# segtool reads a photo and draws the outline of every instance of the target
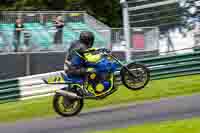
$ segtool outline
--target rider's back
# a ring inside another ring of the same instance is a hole
[[[68,58],[66,59],[70,61],[74,58],[73,57],[77,56],[74,52],[73,50],[76,50],[81,56],[82,54],[86,49],[87,51],[87,46],[79,41],[80,40],[77,40],[72,42],[70,47],[67,52],[66,58]]]
[[[79,54],[82,56],[84,51],[87,50],[87,46],[82,43],[78,40],[72,42],[70,47],[67,52],[66,56],[65,67],[65,72],[72,75],[83,75],[85,71],[84,64],[84,60],[75,53],[74,50]]]
[[[93,33],[89,31],[82,31],[80,35],[79,40],[72,42],[70,47],[67,53],[65,63],[65,67],[66,67],[65,71],[67,74],[78,75],[85,75],[85,74],[87,71],[85,67],[84,68],[85,62],[85,60],[81,57],[83,57],[84,51],[93,46],[94,40],[95,39]]]

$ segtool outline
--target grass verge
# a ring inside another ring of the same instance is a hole
[[[118,91],[112,95],[105,99],[99,101],[89,100],[85,101],[85,105],[84,110],[94,108],[101,107],[109,105],[115,105],[119,104],[145,100],[160,99],[158,98],[165,97],[174,96],[190,94],[200,92],[200,76],[198,75],[194,75],[192,76],[187,76],[175,78],[159,80],[151,81],[143,90],[137,91],[133,91],[129,90],[124,87],[120,87]],[[56,115],[53,110],[52,105],[52,97],[45,97],[47,98],[42,98],[33,100],[16,102],[9,103],[3,104],[0,105],[0,123],[3,122],[14,122],[18,120],[22,120],[34,118],[38,118],[45,117],[54,116]]]
[[[127,128],[114,129],[112,130],[106,131],[92,132],[95,133],[148,133],[183,133],[198,133],[200,132],[200,128],[199,124],[200,122],[200,118],[193,118],[191,119],[180,120],[174,121],[169,121],[157,123],[150,124],[146,124],[137,126],[131,126]]]

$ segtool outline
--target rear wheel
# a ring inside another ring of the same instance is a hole
[[[68,117],[76,115],[80,112],[83,107],[84,103],[83,104],[83,99],[71,99],[67,97],[63,96],[60,94],[56,93],[54,96],[53,101],[53,107],[55,111],[56,112],[60,115],[66,117]]]
[[[122,81],[122,82],[128,89],[135,90],[139,90],[145,87],[149,81],[150,79],[150,73],[148,69],[144,66],[140,64],[131,63],[127,65],[127,68],[130,70],[128,71],[124,68],[123,67],[120,73]],[[130,72],[136,76],[136,78],[131,75]]]

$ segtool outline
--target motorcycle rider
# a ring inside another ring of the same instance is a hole
[[[92,32],[86,31],[82,31],[80,35],[79,40],[73,41],[71,44],[70,48],[69,48],[65,59],[64,66],[64,70],[67,75],[80,76],[82,77],[83,76],[87,73],[87,69],[88,68],[84,67],[84,62],[85,60],[80,57],[81,56],[83,56],[84,52],[93,46],[95,38]],[[79,54],[80,56],[77,55],[77,53]],[[74,52],[78,52],[76,53]]]
[[[95,38],[92,32],[86,31],[85,31],[80,34],[79,40],[77,40],[71,43],[71,45],[68,51],[65,59],[64,68],[65,74],[62,76],[64,76],[64,80],[69,78],[76,79],[81,79],[86,77],[91,74],[91,75],[97,72],[94,68],[88,68],[86,65],[85,61],[90,62],[90,61],[94,62],[98,61],[101,57],[101,52],[110,52],[110,51],[104,48],[98,49],[92,48],[94,43]],[[88,91],[85,92],[87,93],[83,94],[89,96],[94,96],[94,94]]]

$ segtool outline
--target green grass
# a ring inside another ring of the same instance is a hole
[[[180,120],[174,121],[170,121],[158,123],[148,124],[146,124],[138,126],[132,126],[127,128],[123,128],[115,129],[109,131],[105,131],[93,132],[94,133],[200,133],[200,128],[199,124],[200,122],[200,118],[193,118],[191,119]]]
[[[85,103],[84,110],[93,108],[106,106],[109,105],[119,105],[117,104],[139,101],[157,99],[164,97],[182,95],[190,94],[200,92],[200,76],[198,75],[194,75],[192,76],[187,76],[183,77],[151,81],[145,88],[145,89],[138,91],[133,91],[129,90],[124,87],[119,88],[119,90],[112,95],[107,98],[103,100],[98,101],[90,100],[85,101]],[[56,115],[53,110],[52,105],[52,97],[45,97],[47,98],[42,98],[38,99],[25,101],[15,102],[3,104],[0,105],[0,122],[14,122],[17,120],[21,120],[33,118],[49,117],[49,116],[53,117]]]

